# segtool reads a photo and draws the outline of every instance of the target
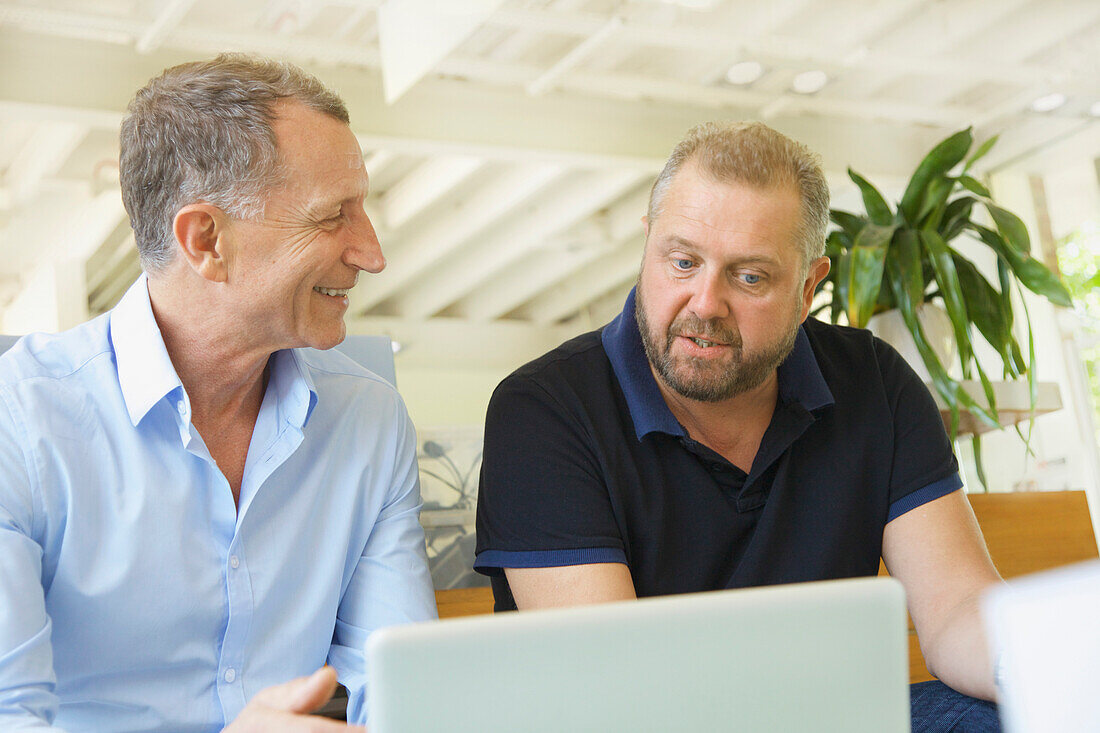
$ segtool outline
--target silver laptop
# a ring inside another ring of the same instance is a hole
[[[905,595],[899,582],[886,578],[855,579],[683,595],[558,610],[511,613],[389,628],[375,632],[366,644],[371,733],[597,731],[822,731],[890,733],[910,730]]]
[[[1100,731],[1100,625],[1096,619],[1100,609],[1100,560],[1011,580],[988,594],[982,604],[993,648],[1000,650],[1003,655],[999,708],[1005,733],[1062,733],[1070,731]]]

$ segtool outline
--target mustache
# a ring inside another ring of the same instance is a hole
[[[689,314],[679,318],[671,324],[668,330],[668,338],[670,345],[673,338],[687,333],[707,340],[725,344],[740,350],[742,344],[739,332],[729,329],[716,319],[705,320]]]

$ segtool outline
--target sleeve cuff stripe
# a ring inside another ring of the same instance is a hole
[[[887,523],[908,512],[924,504],[947,495],[962,488],[963,484],[960,475],[957,473],[928,485],[909,494],[897,500],[890,506]]]
[[[577,549],[535,551],[509,551],[485,550],[478,555],[475,561],[475,568],[526,568],[555,567],[599,563],[617,563],[626,564],[625,552],[617,548],[585,548]]]

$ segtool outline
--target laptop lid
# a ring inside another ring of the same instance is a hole
[[[1093,561],[1013,580],[987,594],[982,605],[992,648],[1001,654],[999,709],[1005,733],[1026,733],[1100,730],[1100,624],[1096,621],[1100,607],[1100,561]]]
[[[446,731],[460,733],[566,731],[832,731],[885,733],[910,730],[905,595],[899,582],[888,578],[854,579],[683,595],[557,610],[519,612],[382,629],[371,635],[367,647],[371,733]]]

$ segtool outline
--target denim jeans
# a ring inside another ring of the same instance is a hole
[[[999,733],[1001,729],[997,706],[993,703],[973,698],[959,693],[937,680],[910,685],[912,733]]]

